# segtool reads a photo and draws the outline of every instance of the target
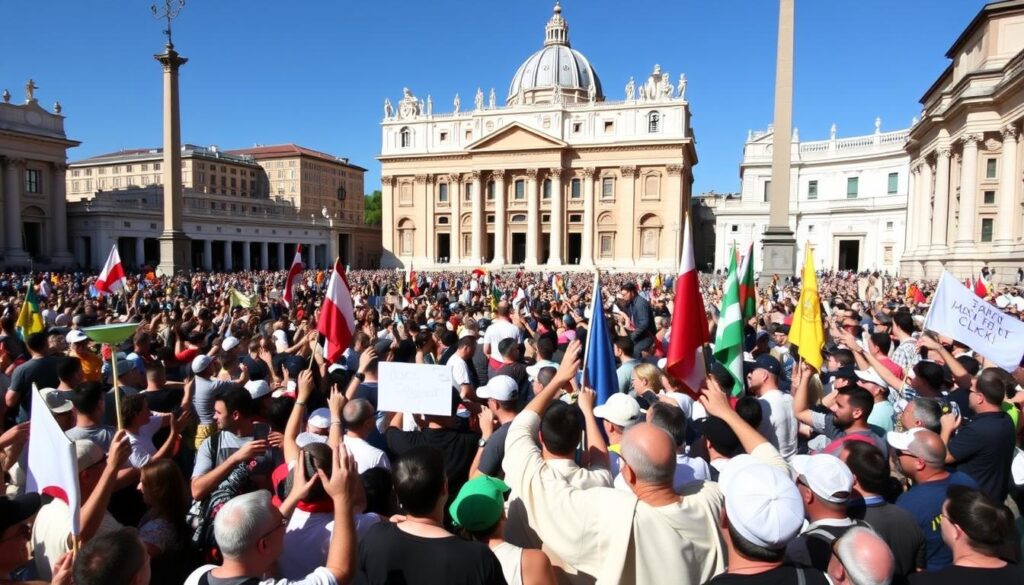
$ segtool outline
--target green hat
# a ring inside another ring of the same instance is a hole
[[[501,480],[490,476],[481,475],[465,483],[450,506],[449,511],[455,526],[460,527],[472,532],[482,531],[495,526],[500,518],[504,507],[504,494],[510,491],[510,487]]]

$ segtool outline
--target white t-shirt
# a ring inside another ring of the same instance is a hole
[[[278,574],[287,579],[298,580],[314,572],[317,567],[322,567],[326,562],[334,526],[333,513],[319,512],[312,513],[296,509],[293,513],[286,528],[282,552],[278,559]],[[357,540],[373,525],[381,521],[380,515],[371,514],[357,514],[354,518]]]
[[[490,345],[490,354],[488,357],[496,361],[501,362],[503,358],[500,353],[498,347],[501,341],[505,339],[513,339],[520,342],[521,332],[519,328],[507,321],[503,320],[496,320],[490,324],[485,332],[483,341],[484,345]]]
[[[447,364],[451,372],[453,386],[456,391],[460,390],[461,385],[466,384],[471,384],[471,380],[469,375],[467,363],[462,358],[457,355],[453,354],[449,359]]]
[[[765,392],[759,399],[762,411],[762,421],[759,430],[771,444],[777,448],[784,459],[788,459],[795,455],[797,450],[797,434],[798,426],[793,410],[793,403],[792,396],[776,389]]]
[[[311,573],[298,580],[280,579],[271,578],[260,581],[258,585],[338,585],[333,575],[325,567],[318,567]],[[204,565],[193,572],[186,580],[183,585],[198,585],[200,578],[218,566],[216,565]],[[211,577],[209,579],[210,585],[219,585],[221,580]]]
[[[350,436],[345,436],[344,442],[349,452],[356,460],[358,472],[361,474],[367,470],[377,467],[387,469],[391,469],[389,459],[383,451],[371,445],[361,438]]]
[[[165,417],[157,415],[153,415],[147,423],[141,426],[137,435],[130,432],[126,432],[132,450],[128,461],[131,467],[140,468],[148,463],[157,450],[153,441],[153,436],[161,429]]]
[[[34,561],[40,580],[48,582],[52,579],[52,568],[63,555],[69,551],[68,540],[71,533],[71,519],[68,505],[62,500],[55,498],[40,508],[32,527],[31,548],[34,554]],[[100,536],[122,528],[121,524],[111,516],[109,512],[105,512],[99,528],[94,536]]]

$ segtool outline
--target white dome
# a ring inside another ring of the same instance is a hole
[[[571,102],[588,101],[591,84],[595,90],[594,101],[602,101],[604,97],[597,73],[583,54],[571,48],[568,38],[568,26],[561,14],[561,7],[556,3],[553,18],[547,23],[545,46],[525,60],[518,69],[510,85],[506,104],[531,103],[550,103],[556,100]]]

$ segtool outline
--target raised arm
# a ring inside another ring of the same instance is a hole
[[[798,421],[807,425],[813,426],[813,412],[810,407],[808,398],[810,379],[816,372],[815,368],[806,362],[801,360],[799,364],[799,369],[800,377],[793,394],[793,404],[794,414]]]
[[[579,354],[581,344],[579,340],[575,340],[568,345],[559,368],[551,382],[528,403],[526,409],[532,411],[541,417],[547,407],[564,385],[575,377],[579,369],[581,360]]]
[[[587,449],[588,468],[599,467],[603,469],[610,469],[610,462],[607,444],[598,422],[593,413],[596,401],[596,392],[590,388],[585,388],[580,391],[578,398],[578,405],[584,417]]]

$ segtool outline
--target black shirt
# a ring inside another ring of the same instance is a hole
[[[449,504],[457,495],[462,486],[468,479],[468,474],[477,450],[480,436],[468,430],[427,428],[420,431],[404,431],[390,426],[385,433],[387,449],[393,461],[414,447],[428,445],[442,452],[445,463],[445,470],[448,481]],[[448,518],[448,506],[446,505],[445,514]]]
[[[856,526],[867,526],[863,522],[855,520],[850,524],[842,526],[820,525],[804,532],[788,543],[786,549],[786,562],[797,566],[812,567],[822,572],[826,571],[831,557],[831,550],[833,542],[844,535],[848,530]]]
[[[723,573],[711,579],[706,583],[717,585],[795,585],[799,583],[798,571],[802,571],[806,585],[827,585],[828,583],[823,573],[812,568],[799,568],[788,565],[783,565],[762,573],[754,574],[737,574]]]
[[[910,576],[909,581],[910,585],[956,585],[973,584],[996,585],[1019,585],[1024,582],[1024,566],[1007,564],[1005,567],[994,569],[976,568],[951,565],[934,572],[921,572]]]
[[[13,373],[9,390],[17,394],[19,398],[20,411],[18,415],[18,423],[28,420],[31,413],[31,402],[33,383],[38,389],[49,388],[55,388],[59,385],[60,381],[57,375],[57,367],[62,363],[62,358],[50,356],[37,359],[31,359],[16,367]]]
[[[163,413],[170,413],[175,412],[180,408],[184,392],[183,388],[163,388],[155,391],[143,391],[142,394],[144,396],[151,411]]]
[[[1015,428],[1011,418],[1004,412],[977,413],[970,422],[961,427],[948,443],[948,451],[956,460],[957,469],[972,477],[983,491],[997,503],[1003,503],[1008,492],[1012,459],[1014,455],[1015,441]]]
[[[443,583],[447,585],[505,585],[505,581],[500,563],[491,550],[483,543],[465,540],[452,536],[445,538],[425,538],[406,533],[393,523],[384,522],[372,526],[359,541],[358,559],[360,576],[367,585],[431,585]]]
[[[895,557],[895,573],[899,575],[908,575],[916,571],[917,567],[925,568],[925,543],[923,534],[914,516],[904,509],[881,500],[869,502],[866,506],[861,503],[851,503],[847,511],[851,518],[867,522],[889,546]]]

